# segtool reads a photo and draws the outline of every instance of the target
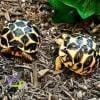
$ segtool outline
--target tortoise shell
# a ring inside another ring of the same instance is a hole
[[[97,43],[96,43],[95,39],[92,38],[92,36],[80,34],[79,34],[76,33],[71,35],[67,34],[62,34],[62,37],[57,39],[56,38],[56,42],[59,46],[59,53],[57,58],[56,59],[55,66],[55,70],[57,70],[61,69],[62,65],[62,64],[66,67],[78,74],[82,75],[86,75],[92,72],[96,63],[98,54],[100,57],[99,52],[100,52],[99,50],[100,48],[97,47]]]
[[[32,54],[36,52],[37,51],[37,47],[39,44],[39,32],[36,26],[31,24],[29,21],[23,20],[16,20],[12,22],[9,22],[3,30],[1,34],[0,45],[0,46],[2,49],[1,48],[1,53],[8,53],[12,55],[28,59],[28,60],[32,60]]]

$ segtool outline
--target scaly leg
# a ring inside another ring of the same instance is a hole
[[[61,69],[62,61],[61,62],[61,57],[59,55],[56,59],[55,64],[55,70],[58,71]]]
[[[5,48],[1,50],[1,54],[2,53],[8,54],[7,53],[9,54],[11,50],[9,49],[11,48]]]
[[[24,52],[22,52],[22,56],[25,60],[32,61],[32,56]]]

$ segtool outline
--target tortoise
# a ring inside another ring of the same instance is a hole
[[[6,25],[3,29],[1,33],[0,40],[1,54],[10,54],[12,56],[16,57],[21,58],[27,61],[32,61],[33,59],[34,54],[37,52],[37,48],[39,45],[39,31],[35,24],[32,24],[31,22],[24,19],[19,19],[12,21],[6,24]]]
[[[100,47],[97,46],[97,42],[96,42],[95,38],[94,38],[91,36],[87,34],[75,33],[73,34],[63,33],[61,37],[60,37],[55,40],[59,48],[58,56],[56,57],[55,66],[55,70],[58,71],[64,66],[65,67],[66,67],[77,74],[82,75],[89,75],[89,73],[93,72],[93,68],[94,69],[96,64],[98,60],[96,59],[100,58]]]

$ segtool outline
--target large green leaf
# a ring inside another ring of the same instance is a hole
[[[100,0],[48,0],[48,1],[53,8],[54,10],[53,20],[56,22],[61,22],[61,23],[65,22],[69,22],[71,23],[77,21],[77,18],[79,18],[78,16],[78,12],[80,16],[82,19],[85,19],[93,15],[100,15]]]
[[[75,15],[76,15],[75,11],[76,13],[75,9],[74,9],[71,7],[65,5],[65,4],[58,0],[48,0],[51,5],[53,8],[55,12],[54,13],[53,17],[53,21],[57,23],[61,22],[62,23],[66,22],[73,23],[75,20]],[[78,15],[78,14],[77,13],[77,15]]]
[[[58,0],[60,1],[64,3],[64,4],[72,7],[76,9],[82,18],[84,19],[94,14],[100,14],[100,0]]]

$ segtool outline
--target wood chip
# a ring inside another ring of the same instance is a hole
[[[10,16],[8,11],[5,11],[3,12],[5,17],[7,21],[10,21]]]
[[[39,76],[39,78],[44,76],[49,70],[50,69],[45,69],[41,70],[38,72]]]
[[[100,89],[100,81],[98,81],[94,83],[95,87],[98,89]]]
[[[63,93],[67,96],[69,96],[71,100],[75,100],[75,98],[68,92],[66,87],[64,86],[62,86],[62,93]]]

